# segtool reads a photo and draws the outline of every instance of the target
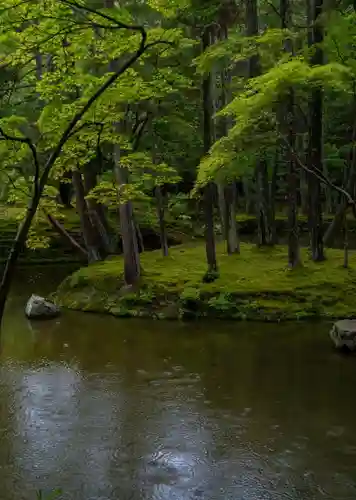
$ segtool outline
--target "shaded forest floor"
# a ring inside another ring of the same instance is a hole
[[[356,254],[350,254],[350,268],[342,268],[343,251],[328,249],[326,262],[314,263],[309,260],[306,249],[302,251],[303,267],[293,270],[287,269],[287,249],[283,246],[259,250],[252,244],[242,244],[241,255],[226,256],[222,243],[218,245],[218,256],[220,277],[212,283],[204,283],[203,278],[206,271],[204,244],[187,244],[170,249],[169,257],[163,258],[160,251],[142,253],[142,278],[138,290],[123,289],[123,263],[120,256],[81,269],[66,279],[58,289],[56,299],[59,304],[71,309],[104,313],[122,317],[134,316],[167,319],[207,317],[272,321],[318,318],[336,318],[356,316],[355,298],[356,294]]]
[[[63,239],[46,220],[42,220],[37,229],[39,235],[49,237],[50,244],[47,248],[24,249],[20,259],[21,265],[28,264],[48,264],[76,262],[80,263],[81,255],[76,253],[68,242]],[[183,212],[180,216],[167,212],[166,217],[167,232],[171,244],[188,243],[192,241],[199,241],[203,236],[203,222],[197,219],[192,211],[187,217]],[[0,206],[0,264],[6,259],[17,231],[22,209],[11,206]],[[155,206],[134,207],[138,222],[141,229],[146,250],[158,249],[160,245],[158,224]],[[72,237],[83,245],[79,218],[74,207],[71,209],[62,209],[62,215],[61,222]],[[243,214],[238,214],[237,219],[241,239],[247,243],[254,242],[257,226],[255,215]],[[287,233],[287,216],[281,212],[276,215],[276,226],[277,242],[281,244],[286,243]],[[300,240],[302,246],[307,246],[309,242],[307,216],[299,215]],[[351,249],[356,247],[356,220],[351,216],[348,224],[349,230],[349,244]],[[113,237],[118,239],[116,230],[119,226],[115,212],[110,212],[109,217]],[[343,248],[343,238],[341,232],[335,237],[334,248]],[[324,225],[326,229],[333,218],[333,215],[324,215]],[[218,219],[216,225],[217,239],[221,238]]]

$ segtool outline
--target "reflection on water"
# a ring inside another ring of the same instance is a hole
[[[123,321],[95,316],[68,313],[53,322],[28,324],[22,313],[25,295],[15,292],[6,317],[0,366],[0,468],[1,500],[35,499],[34,490],[63,488],[65,499],[77,500],[208,499],[316,500],[323,499],[341,500],[356,498],[355,358],[341,356],[333,351],[327,335],[328,325],[265,325],[216,323],[183,325],[175,323]],[[39,288],[25,288],[22,280],[21,289],[29,294]]]

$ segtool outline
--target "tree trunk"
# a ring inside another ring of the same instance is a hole
[[[79,215],[82,234],[88,254],[88,261],[91,262],[102,260],[97,239],[97,235],[95,229],[91,223],[85,198],[85,194],[82,177],[81,173],[77,170],[74,170],[72,174],[73,185],[75,190],[77,211]]]
[[[276,150],[274,162],[273,166],[271,182],[269,194],[270,208],[270,221],[271,227],[272,239],[271,243],[274,245],[277,241],[276,218],[276,200],[278,188],[279,159],[280,153],[280,147],[277,147]]]
[[[139,251],[141,253],[145,251],[144,241],[140,227],[140,226],[134,216],[134,212],[132,215],[133,217],[133,221],[136,232],[138,245]]]
[[[250,180],[246,178],[243,178],[243,182],[245,198],[245,210],[246,214],[251,215],[256,213],[255,205],[252,193],[251,184]]]
[[[238,234],[236,219],[236,203],[237,193],[236,184],[237,183],[233,182],[225,187],[225,202],[226,206],[225,211],[225,237],[227,244],[227,253],[230,255],[236,253],[240,254],[240,244]]]
[[[348,249],[349,251],[348,234],[347,214],[347,210],[344,213],[344,225],[343,229],[344,243],[344,258],[343,267],[348,269],[349,265],[349,254]]]
[[[237,196],[236,179],[234,178],[225,184],[223,200],[225,205],[224,210],[224,231],[228,254],[240,253],[240,245],[236,218]],[[221,74],[221,107],[224,108],[232,100],[231,89],[231,73],[229,68],[225,68]],[[233,124],[231,117],[224,117],[223,122],[223,133],[226,137]],[[228,40],[228,28],[225,23],[220,30],[220,40]]]
[[[269,192],[269,186],[267,164],[265,156],[262,152],[257,160],[256,169],[257,197],[257,216],[258,236],[257,240],[259,246],[270,245],[273,243],[273,232],[271,226],[271,218]],[[258,13],[257,0],[246,0],[246,35],[252,37],[258,35],[259,30],[258,23]],[[260,62],[258,53],[249,58],[249,77],[253,78],[257,76],[261,73]]]
[[[265,246],[273,244],[273,234],[270,219],[269,190],[267,163],[265,158],[261,157],[258,161],[256,169],[256,179],[258,192],[257,199],[257,207],[258,213],[257,217],[258,227],[258,246]]]
[[[322,127],[323,107],[323,94],[321,88],[314,88],[311,92],[311,96],[309,104],[309,133],[308,156],[308,169],[323,172],[323,131]],[[309,223],[311,246],[311,256],[314,261],[322,261],[325,259],[323,242],[323,226],[321,188],[320,181],[315,175],[309,174],[308,183],[309,207]],[[308,0],[308,9],[313,26],[308,41],[313,53],[310,61],[312,65],[319,65],[323,64],[323,52],[320,45],[323,41],[323,29],[320,23],[320,18],[323,8],[323,0],[315,0],[310,7],[309,2],[312,0]]]
[[[140,260],[136,230],[133,218],[133,209],[131,200],[122,204],[119,199],[119,206],[120,224],[124,262],[124,277],[126,285],[134,285],[139,281],[141,269],[140,268]],[[121,167],[121,154],[119,145],[116,145],[114,150],[115,162],[115,173],[116,181],[119,187],[128,183],[128,173],[126,168]]]
[[[287,162],[288,168],[287,174],[288,184],[288,264],[290,268],[296,268],[300,263],[300,256],[298,218],[298,178],[294,155],[292,154],[296,147],[296,127],[295,104],[295,94],[293,88],[290,88],[285,101],[282,105],[283,113],[281,133],[285,135],[287,144],[283,146],[284,157]],[[290,0],[280,0],[281,28],[285,30],[290,27],[291,19]],[[285,49],[286,53],[293,54],[293,43],[291,39],[287,39],[285,43]]]
[[[102,254],[106,256],[110,254],[113,250],[109,235],[109,227],[106,218],[104,207],[94,199],[88,197],[86,200],[88,212],[92,226],[96,229],[98,240],[100,243],[100,250]],[[87,164],[84,168],[84,187],[86,197],[90,192],[90,191],[96,187],[97,183],[97,173],[93,164]]]
[[[213,198],[214,186],[210,181],[204,188],[204,202],[205,234],[206,255],[208,267],[208,272],[217,272],[218,267],[217,265],[215,244]],[[212,115],[213,111],[212,98],[212,90],[211,73],[204,76],[202,84],[203,116],[204,138],[204,154],[208,153],[212,144],[213,128],[213,124]],[[210,45],[211,37],[210,32],[211,28],[205,27],[205,28],[202,38],[202,47],[204,52]]]
[[[160,186],[156,186],[155,191],[157,211],[157,215],[159,223],[160,235],[160,240],[162,252],[164,257],[167,257],[169,252],[168,245],[168,241],[165,223],[164,210],[164,201],[161,188]]]
[[[288,165],[288,228],[289,232],[288,241],[288,267],[295,268],[301,263],[300,256],[298,218],[298,207],[297,203],[298,193],[298,176],[294,157],[291,153],[295,148],[294,112],[294,94],[293,89],[290,89],[287,105],[287,111],[288,139],[289,151],[286,151],[286,158],[289,158]]]

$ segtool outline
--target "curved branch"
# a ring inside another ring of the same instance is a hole
[[[124,23],[109,15],[87,6],[79,3],[74,0],[60,0],[60,2],[78,10],[83,10],[87,12],[98,16],[102,18],[115,24],[118,29],[124,29],[136,31],[140,32],[143,37],[146,33],[145,28],[141,25],[131,25]],[[109,29],[110,29],[110,26],[102,26]]]
[[[14,136],[7,134],[0,126],[0,133],[2,136],[0,140],[3,140],[20,143],[27,144],[31,151],[35,168],[34,183],[36,193],[39,188],[40,167],[38,159],[37,150],[31,139],[27,137],[22,137]]]

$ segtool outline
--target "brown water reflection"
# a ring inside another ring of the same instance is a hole
[[[1,359],[0,388],[0,468],[1,500],[32,499],[36,489],[64,488],[64,499],[80,500],[203,499],[269,499],[328,499],[341,500],[356,498],[355,357],[341,357],[333,351],[327,336],[327,325],[265,325],[216,323],[183,325],[173,323],[126,321],[69,313],[54,322],[30,325],[23,317],[20,307],[23,303],[22,293],[15,293],[6,320]]]

